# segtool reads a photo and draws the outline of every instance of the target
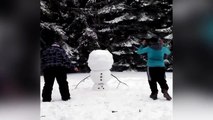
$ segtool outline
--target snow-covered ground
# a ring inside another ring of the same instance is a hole
[[[158,100],[155,101],[149,98],[150,92],[146,72],[116,72],[112,74],[117,76],[120,80],[128,84],[129,88],[123,85],[121,85],[117,90],[116,87],[118,83],[113,77],[108,84],[112,88],[105,91],[93,91],[92,88],[93,83],[91,79],[87,79],[85,82],[81,83],[77,89],[74,89],[77,83],[84,78],[90,74],[69,74],[68,77],[69,86],[72,99],[65,102],[61,101],[61,97],[58,89],[58,85],[56,81],[55,82],[52,97],[52,102],[48,103],[41,102],[41,120],[172,120],[173,106],[173,101],[166,101],[166,100],[161,93],[158,96]],[[173,78],[172,73],[166,73],[167,79],[168,84],[170,88],[169,92],[172,97],[172,90]],[[44,82],[41,76],[41,89],[42,89]],[[160,87],[158,85],[159,91],[160,92]]]

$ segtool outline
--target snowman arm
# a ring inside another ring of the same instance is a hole
[[[77,89],[78,86],[88,78],[90,77],[90,75],[88,76],[82,80],[76,85],[75,89]]]
[[[113,76],[119,83],[117,87],[118,88],[121,83],[127,86],[127,87],[129,86],[125,83],[119,80],[115,75],[111,74],[111,76]]]

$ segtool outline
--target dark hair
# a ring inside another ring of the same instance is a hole
[[[149,39],[150,43],[158,43],[159,42],[159,38],[155,37],[151,37],[153,38]]]
[[[46,45],[51,45],[55,42],[59,42],[60,40],[60,35],[54,31],[52,30],[47,29],[43,29],[41,32],[41,36],[44,41],[45,41]]]

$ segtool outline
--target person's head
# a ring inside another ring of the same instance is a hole
[[[152,46],[152,44],[156,44],[159,43],[159,39],[156,37],[151,37],[153,38],[149,39],[149,42]]]
[[[161,41],[158,37],[152,37],[154,38],[149,39],[149,46],[154,49],[157,50],[163,49],[162,48],[163,45]]]
[[[57,44],[60,40],[60,35],[55,32],[55,31],[47,29],[43,29],[41,32],[41,36],[42,38],[45,42],[47,46],[50,46],[56,42]]]

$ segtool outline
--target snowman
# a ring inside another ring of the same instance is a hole
[[[112,54],[107,50],[94,50],[89,54],[88,65],[89,66],[91,70],[90,73],[90,77],[94,83],[93,88],[93,90],[103,90],[108,89],[108,87],[107,83],[111,78],[111,73],[110,69],[111,69],[114,62]]]

